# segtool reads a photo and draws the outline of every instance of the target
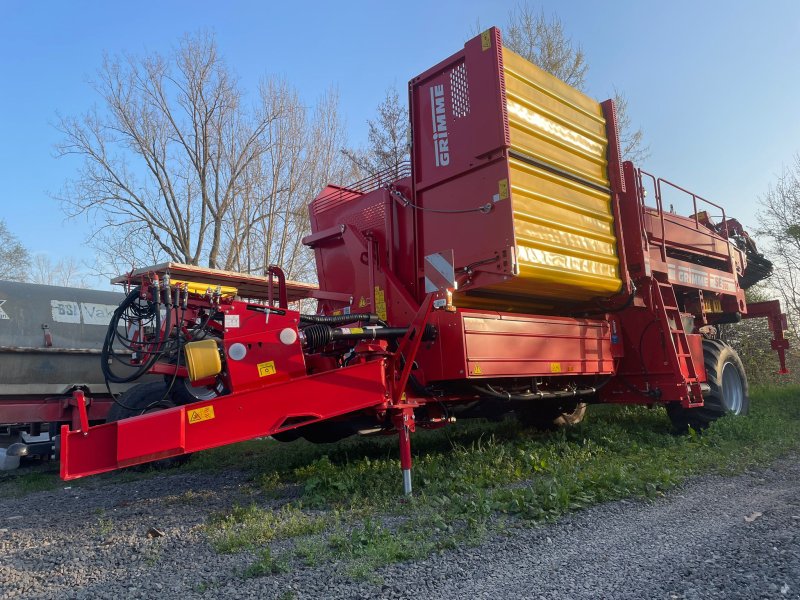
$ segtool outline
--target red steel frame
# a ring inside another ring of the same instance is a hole
[[[5,399],[0,402],[4,423],[56,423],[71,422],[74,428],[79,428],[80,416],[77,409],[79,405],[75,395],[63,395],[59,396],[22,396]],[[105,420],[113,404],[113,400],[107,395],[83,396],[89,421],[100,422]]]
[[[433,158],[422,152],[416,135],[411,176],[395,172],[393,178],[374,178],[351,188],[329,187],[309,205],[312,233],[303,241],[315,251],[320,289],[312,295],[319,300],[318,314],[374,313],[392,326],[409,328],[392,350],[386,342],[354,342],[355,364],[343,364],[329,354],[303,351],[300,341],[288,345],[278,339],[283,330],[299,331],[299,314],[286,309],[285,281],[276,274],[282,314],[261,314],[249,303],[235,300],[225,305],[224,313],[240,317],[241,329],[219,331],[224,354],[236,342],[252,347],[252,356],[239,362],[228,359],[223,379],[230,394],[92,428],[86,423],[62,429],[62,478],[69,479],[263,436],[357,413],[366,413],[398,433],[405,491],[410,491],[410,434],[416,427],[416,409],[428,408],[426,427],[446,424],[442,404],[476,401],[477,394],[454,385],[531,378],[544,388],[572,389],[602,380],[596,391],[596,401],[638,403],[679,402],[687,408],[703,406],[702,385],[706,380],[700,327],[720,322],[732,315],[769,317],[783,372],[786,324],[777,302],[747,306],[738,282],[744,262],[742,252],[729,243],[727,225],[719,234],[698,218],[697,201],[721,208],[689,192],[696,210],[691,218],[664,212],[660,188],[670,184],[620,161],[615,106],[610,100],[602,104],[607,123],[609,180],[622,286],[618,294],[596,305],[569,306],[536,315],[468,309],[446,310],[446,290],[426,295],[422,283],[424,254],[449,245],[460,247],[467,230],[476,250],[456,258],[456,277],[474,287],[514,275],[513,244],[492,242],[484,249],[480,229],[511,215],[508,208],[497,208],[488,221],[451,213],[448,221],[423,209],[440,182],[458,183],[459,195],[437,198],[437,209],[458,208],[487,179],[493,186],[507,169],[509,137],[497,123],[466,132],[471,145],[466,159],[451,150],[450,166],[435,177],[422,177],[418,161]],[[412,125],[425,120],[416,116],[419,83],[438,79],[450,67],[470,58],[485,66],[486,97],[477,94],[472,101],[491,103],[502,82],[496,79],[498,57],[480,53],[473,44],[410,82]],[[645,206],[642,180],[651,177],[656,191],[656,207]],[[266,360],[274,360],[275,378],[263,378],[254,367]],[[440,385],[443,392],[433,398],[418,392],[418,386]],[[422,341],[427,324],[435,327],[436,340]],[[206,305],[193,298],[190,319]],[[174,373],[176,366],[160,365],[153,372]],[[497,48],[500,43],[499,31],[493,30]],[[493,253],[497,261],[480,261]],[[462,134],[451,129],[451,141]],[[505,119],[503,104],[496,111]]]

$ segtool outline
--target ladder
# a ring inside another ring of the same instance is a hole
[[[684,406],[688,408],[699,407],[704,405],[702,390],[692,357],[687,336],[685,331],[673,285],[667,281],[661,281],[657,276],[652,279],[653,287],[654,309],[664,332],[668,330],[673,352],[665,351],[666,357],[673,369],[676,376],[688,385],[688,394]]]

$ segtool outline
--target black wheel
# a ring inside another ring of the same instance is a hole
[[[302,438],[314,444],[325,444],[334,443],[357,434],[359,430],[359,426],[358,422],[349,420],[331,420],[316,423],[272,435],[273,439],[282,442],[291,442],[297,439]]]
[[[696,430],[702,430],[719,418],[729,414],[739,416],[749,414],[749,389],[744,367],[737,353],[729,345],[717,340],[703,340],[704,360],[710,390],[705,399],[705,405],[699,408],[685,409],[678,403],[667,404],[667,412],[675,429],[681,432],[687,431],[689,427]]]
[[[304,439],[315,444],[323,444],[334,443],[351,436],[357,433],[356,429],[352,423],[347,421],[324,421],[299,428],[298,432]]]
[[[105,422],[113,422],[147,413],[174,407],[184,403],[181,394],[177,393],[173,388],[168,395],[169,384],[163,381],[138,384],[128,389],[118,398],[120,404],[114,403]],[[184,455],[160,460],[131,468],[136,469],[144,469],[151,467],[162,469],[175,467],[186,463],[189,459],[189,455]]]
[[[188,378],[176,378],[171,390],[171,400],[177,405],[189,404],[195,402],[214,399],[220,395],[215,388],[204,386],[194,386]],[[172,381],[172,376],[165,376],[164,381],[168,387]]]
[[[515,409],[518,418],[523,425],[546,431],[577,425],[584,419],[587,407],[586,403],[571,401],[531,401],[529,406]]]

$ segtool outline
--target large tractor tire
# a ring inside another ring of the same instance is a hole
[[[584,419],[587,407],[586,403],[571,401],[531,401],[530,405],[515,410],[519,420],[523,425],[546,431],[550,431],[576,425]]]
[[[135,385],[119,396],[119,403],[114,403],[109,412],[106,422],[113,422],[136,416],[169,408],[184,404],[189,397],[181,388],[177,380],[168,395],[169,384],[166,380]],[[164,459],[138,466],[132,467],[132,469],[145,469],[150,467],[158,469],[164,469],[176,467],[186,463],[190,459],[188,455]]]
[[[746,415],[749,411],[749,389],[744,367],[737,353],[729,345],[717,340],[703,340],[704,360],[710,392],[705,398],[705,406],[698,408],[684,408],[678,403],[667,404],[667,412],[675,429],[680,432],[685,432],[690,428],[699,431],[708,427],[713,422],[724,415]]]

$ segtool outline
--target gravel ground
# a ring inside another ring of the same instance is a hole
[[[248,502],[249,489],[240,474],[216,475],[178,473],[118,484],[99,482],[0,500],[0,597],[5,598],[314,598],[617,598],[800,598],[800,466],[798,459],[783,459],[768,469],[731,478],[702,477],[654,502],[616,502],[571,515],[552,525],[513,531],[476,547],[437,555],[423,561],[380,569],[383,584],[347,581],[335,564],[314,568],[297,567],[289,574],[251,579],[242,578],[241,571],[252,559],[252,554],[218,555],[207,545],[201,527],[210,513]],[[150,527],[164,532],[163,537],[148,535]]]

